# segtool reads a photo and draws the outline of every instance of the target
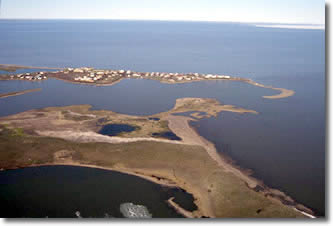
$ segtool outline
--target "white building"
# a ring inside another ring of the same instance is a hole
[[[75,71],[73,72],[78,73],[83,73],[85,71],[79,68],[77,68],[73,70]]]

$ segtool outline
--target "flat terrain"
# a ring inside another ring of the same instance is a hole
[[[205,112],[204,118],[215,116],[222,111],[229,111],[237,113],[252,113],[257,114],[257,112],[228,105],[222,105],[217,101],[212,99],[192,98],[178,99],[173,109],[153,116],[142,117],[119,114],[109,111],[91,111],[89,105],[85,105],[62,107],[54,107],[29,111],[6,117],[0,118],[0,168],[7,169],[21,167],[58,164],[67,165],[79,165],[109,169],[136,175],[161,184],[181,187],[194,196],[198,210],[190,213],[192,217],[304,217],[304,215],[294,209],[296,207],[301,210],[311,212],[280,192],[268,188],[225,161],[217,152],[213,144],[198,135],[188,124],[188,120],[195,120],[188,117],[172,115],[176,113],[192,111]],[[135,132],[123,133],[116,137],[105,136],[97,133],[103,125],[113,123],[125,123],[136,127]],[[170,131],[181,137],[182,141],[176,141],[159,138],[153,138],[151,134],[157,131]],[[180,212],[189,217],[189,213],[178,209],[182,207],[168,202]],[[159,117],[159,121],[148,119],[152,117]],[[199,118],[204,116],[193,114]]]
[[[58,70],[56,69],[62,69],[60,68],[43,67],[26,66],[19,65],[7,64],[0,64],[0,70],[11,72],[14,72],[19,69],[54,69]]]

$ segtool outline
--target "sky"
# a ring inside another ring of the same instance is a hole
[[[248,22],[303,24],[325,24],[325,0],[2,0],[1,11],[1,19],[12,19],[16,18],[23,19],[124,19],[147,20],[215,21],[232,22]]]

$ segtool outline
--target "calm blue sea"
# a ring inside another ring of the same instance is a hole
[[[320,215],[325,215],[325,30],[262,28],[251,25],[234,23],[135,21],[90,20],[0,20],[0,63],[35,66],[66,67],[91,66],[97,68],[126,69],[143,71],[219,73],[251,78],[261,83],[295,90],[296,94],[290,98],[275,100],[262,99],[261,95],[271,95],[274,91],[235,82],[208,82],[177,85],[173,86],[152,81],[140,80],[125,80],[112,87],[97,87],[71,84],[53,80],[37,83],[13,81],[0,83],[0,93],[34,87],[41,87],[43,95],[32,93],[0,100],[0,115],[3,116],[38,107],[67,105],[72,104],[92,104],[95,109],[106,109],[129,114],[147,115],[170,109],[173,105],[176,98],[190,96],[215,98],[222,102],[252,109],[258,111],[260,115],[240,115],[222,112],[217,118],[206,119],[194,124],[199,133],[215,143],[219,151],[232,157],[239,166],[253,170],[255,175],[270,186],[281,189],[298,201],[313,209]]]

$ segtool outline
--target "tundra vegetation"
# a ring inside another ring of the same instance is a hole
[[[213,144],[201,137],[188,125],[188,121],[215,116],[220,112],[227,111],[238,113],[258,114],[256,111],[240,108],[230,105],[221,105],[217,100],[198,98],[184,98],[177,100],[175,106],[168,111],[149,116],[136,116],[120,114],[111,111],[99,110],[91,110],[89,105],[82,105],[62,107],[53,107],[23,112],[18,114],[0,118],[0,168],[4,170],[24,167],[46,165],[71,165],[95,167],[113,170],[138,176],[166,186],[176,186],[180,187],[193,195],[198,209],[190,213],[181,209],[181,203],[175,203],[171,198],[168,203],[185,216],[192,217],[305,217],[294,208],[304,211],[311,211],[298,204],[282,193],[268,188],[222,159],[216,151]],[[99,130],[105,125],[114,123],[134,126],[136,130],[114,137],[98,134]],[[152,137],[153,133],[163,132],[173,132],[183,140],[177,141]],[[183,112],[201,112],[190,117],[174,115]],[[160,120],[150,120],[156,117]]]

